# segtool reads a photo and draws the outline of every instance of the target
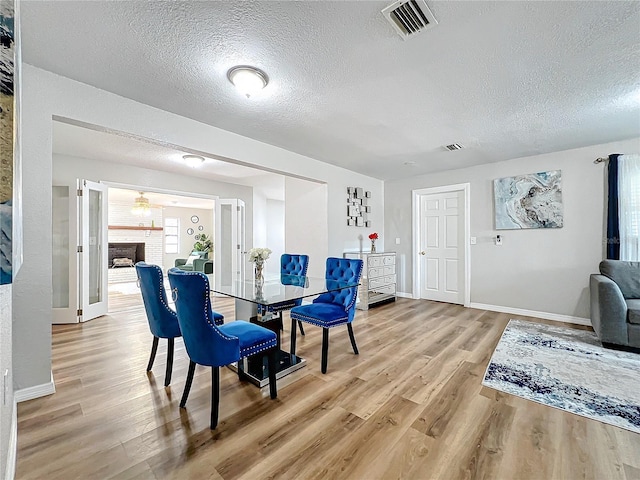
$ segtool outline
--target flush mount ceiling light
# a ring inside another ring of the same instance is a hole
[[[204,161],[205,160],[202,156],[187,154],[189,155],[183,155],[182,158],[186,165],[192,168],[196,168],[200,166]]]
[[[135,199],[134,205],[131,211],[132,214],[138,216],[150,216],[151,212],[149,200],[144,197],[144,192],[139,192],[140,196]]]
[[[269,79],[265,72],[252,66],[241,65],[230,68],[227,73],[227,77],[232,84],[243,94],[248,98],[257,93],[267,86]]]

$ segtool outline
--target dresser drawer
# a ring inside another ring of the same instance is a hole
[[[382,258],[383,257],[377,256],[369,256],[368,259],[368,266],[371,267],[379,267],[383,265]]]
[[[388,266],[384,266],[383,269],[383,274],[386,275],[390,275],[395,274],[395,265],[392,265]]]
[[[368,269],[367,276],[370,278],[382,277],[385,274],[384,267],[371,267]]]
[[[392,284],[395,284],[396,280],[396,279],[395,275],[391,275],[389,276],[379,277],[374,279],[370,279],[369,282],[369,288],[370,290],[379,288],[379,287]]]
[[[393,285],[386,285],[378,287],[372,290],[370,291],[378,294],[382,294],[395,295],[396,291],[396,287],[395,284],[391,284]]]
[[[382,257],[382,264],[385,265],[395,265],[395,255],[386,255]]]
[[[371,279],[369,282],[369,290],[373,290],[381,287],[385,285],[384,277],[379,277],[381,278]]]

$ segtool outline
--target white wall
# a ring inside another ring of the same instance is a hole
[[[253,188],[253,224],[254,228],[253,233],[253,240],[252,245],[258,247],[270,247],[267,243],[267,231],[268,227],[267,220],[267,196],[259,189]]]
[[[180,207],[163,207],[163,218],[171,217],[179,219],[179,239],[180,243],[178,254],[164,254],[163,261],[163,265],[165,269],[172,268],[175,264],[175,258],[187,258],[189,254],[193,251],[193,246],[196,241],[194,237],[199,234],[205,234],[213,239],[215,245],[214,230],[214,213],[213,209],[200,209]],[[198,216],[199,220],[197,224],[192,223],[190,218],[194,215]],[[189,227],[195,231],[191,236],[186,233]],[[214,252],[209,252],[209,258],[214,259]],[[204,230],[198,230],[201,225]]]
[[[280,257],[285,251],[285,202],[278,200],[268,199],[266,203],[267,211],[267,226],[266,233],[267,237],[266,244],[272,251],[271,260],[267,262],[267,272],[279,273],[280,269]]]
[[[6,387],[6,403],[0,402],[0,477],[5,475],[5,468],[7,464],[12,419],[14,414],[14,406],[12,382],[13,382],[12,367],[12,346],[11,342],[12,334],[12,287],[10,283],[6,285],[0,285],[0,395]],[[3,377],[6,370],[10,373],[6,380],[7,384],[5,387]],[[10,447],[15,450],[16,445]]]
[[[372,192],[372,229],[382,228],[384,218],[382,181],[327,164],[313,159],[142,104],[51,73],[23,63],[22,134],[24,231],[25,259],[23,270],[14,285],[14,304],[15,320],[13,336],[15,386],[21,388],[49,383],[51,371],[51,293],[52,287],[51,194],[52,176],[52,116],[59,116],[203,152],[208,156],[238,160],[284,173],[327,182],[328,236],[328,252],[333,255],[341,255],[343,250],[358,247],[357,235],[365,230],[347,226],[345,216],[346,186],[360,186]],[[78,163],[78,176],[94,173],[93,167],[101,167],[94,178],[106,179],[110,181],[201,193],[218,194],[207,180],[136,168],[133,178],[127,171],[127,179],[116,169],[93,164]],[[252,238],[251,223],[248,218],[247,238]],[[253,200],[245,197],[247,205]]]
[[[401,245],[393,245],[405,267],[398,272],[398,290],[404,292],[412,292],[412,189],[471,182],[471,236],[477,236],[477,244],[471,246],[471,302],[585,318],[589,318],[589,301],[588,282],[590,274],[597,272],[598,264],[603,257],[604,179],[604,164],[593,165],[593,159],[613,153],[632,153],[640,151],[640,139],[625,141],[523,158],[385,183],[385,237],[390,238],[400,237]],[[493,180],[497,178],[556,169],[562,170],[562,180],[564,211],[564,228],[558,229],[494,230]],[[492,239],[499,233],[503,239],[503,246],[495,246]]]
[[[327,220],[327,186],[293,178],[285,178],[285,249],[288,254],[309,254],[308,276],[325,277],[325,261],[328,256],[342,256],[342,252],[330,253],[328,233],[326,228]],[[346,189],[343,196],[344,206],[342,216],[346,225]]]

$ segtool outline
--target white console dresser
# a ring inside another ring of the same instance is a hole
[[[383,302],[395,301],[396,297],[396,252],[390,252],[371,253],[361,252],[344,252],[344,258],[359,259],[363,259],[363,270],[361,282],[358,292],[358,296],[359,300],[356,307],[362,310],[368,310],[370,307]]]

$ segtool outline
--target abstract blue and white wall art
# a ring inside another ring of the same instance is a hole
[[[497,230],[508,229],[553,228],[563,228],[563,209],[561,179],[561,170],[550,171],[503,178],[494,180],[495,220]]]
[[[14,16],[15,9],[13,0],[0,0],[0,284],[12,283],[12,260],[13,256],[12,241],[12,232],[13,228],[12,219],[13,211],[12,202],[13,198],[14,136],[14,57],[15,39]]]

